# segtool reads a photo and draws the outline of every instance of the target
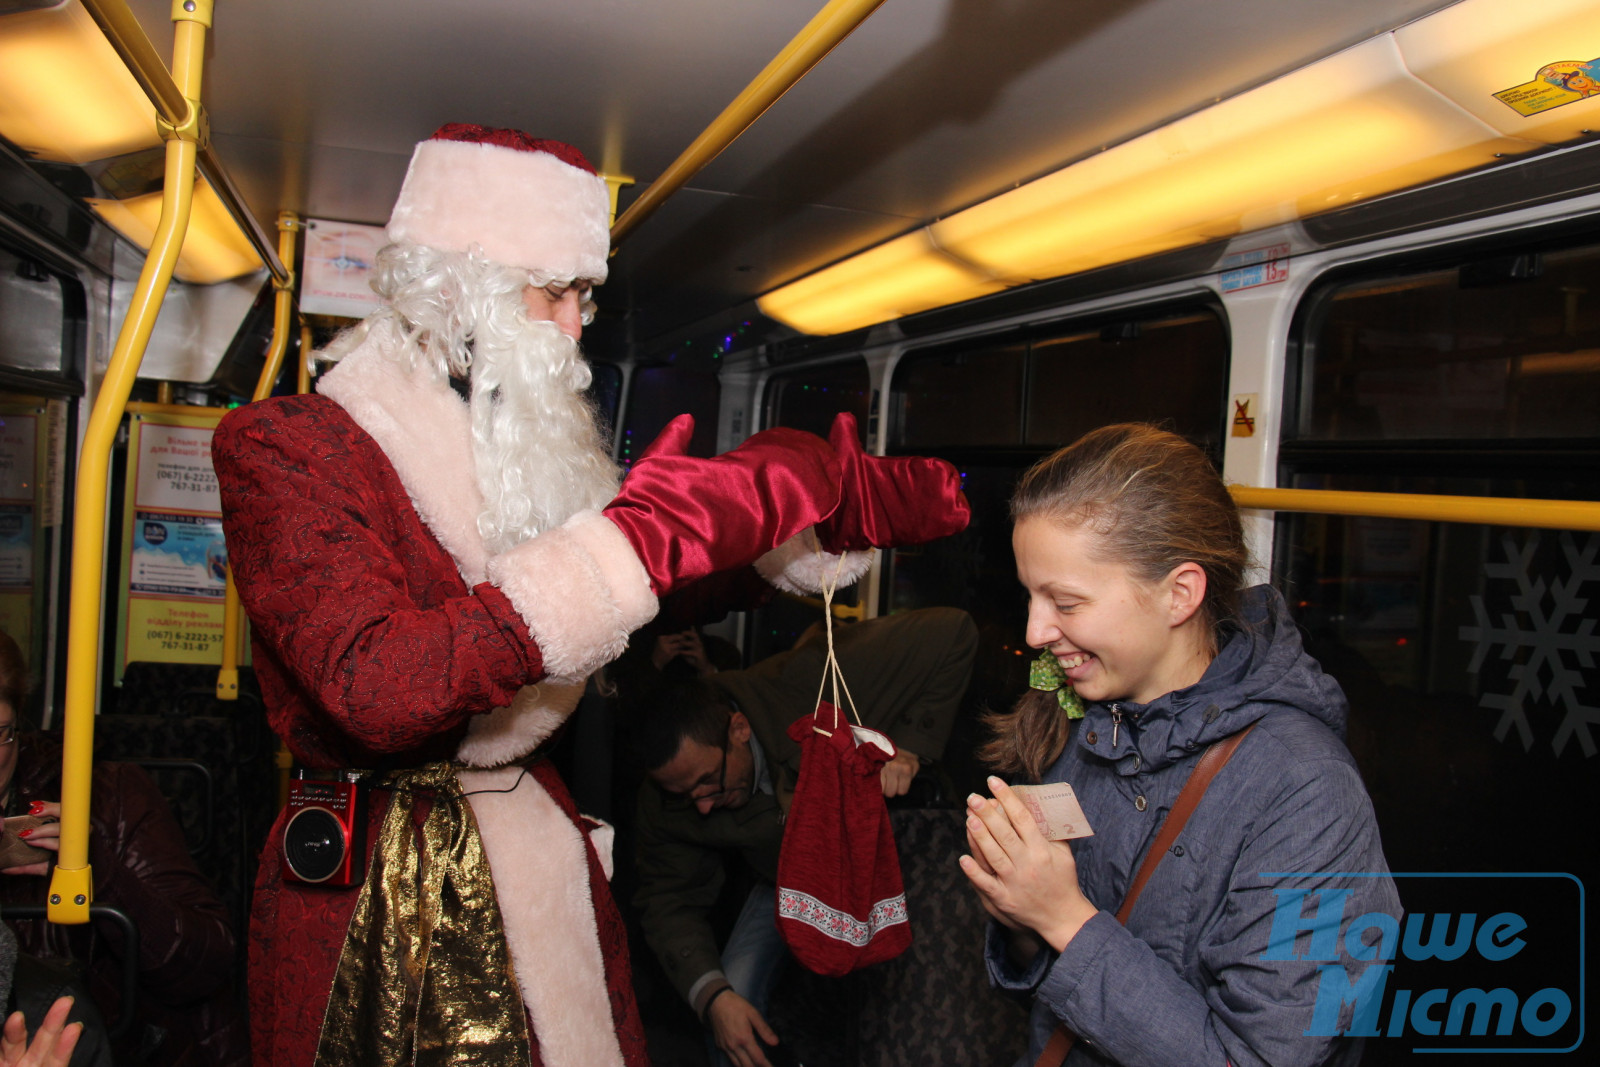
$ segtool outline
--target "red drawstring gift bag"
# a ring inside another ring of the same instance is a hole
[[[893,742],[879,732],[852,725],[838,709],[839,668],[833,654],[830,604],[828,627],[829,651],[824,679],[834,677],[834,703],[819,700],[816,711],[793,722],[787,732],[801,747],[800,772],[784,830],[777,873],[777,926],[796,959],[814,973],[834,976],[893,958],[910,946],[911,938],[900,866],[880,780],[880,768],[896,754]]]

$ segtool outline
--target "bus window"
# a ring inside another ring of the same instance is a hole
[[[1228,347],[1227,332],[1218,313],[1209,309],[1159,318],[1121,321],[1035,343],[1033,347],[1026,430],[1028,444],[1053,447],[1068,444],[1089,430],[1110,423],[1131,421],[1160,423],[1189,438],[1216,457],[1221,451],[1219,411],[1224,409]]]
[[[67,544],[64,536],[67,477],[67,453],[72,407],[65,399],[0,389],[0,627],[18,643],[35,678],[29,695],[36,706],[26,710],[36,723],[58,683],[51,665],[58,651],[56,627],[63,622],[54,608],[59,594],[64,594]]]
[[[1600,248],[1591,247],[1500,257],[1406,277],[1354,281],[1324,293],[1307,328],[1307,343],[1315,347],[1315,356],[1305,368],[1297,437],[1325,441],[1416,439],[1472,440],[1591,437],[1600,431]]]
[[[717,355],[709,350],[697,354],[686,349],[672,355],[666,363],[635,368],[630,381],[618,459],[626,466],[651,443],[671,419],[681,414],[691,414],[695,420],[695,430],[690,447],[691,454],[707,457],[715,454],[721,389],[717,376],[720,366]]]
[[[82,304],[81,288],[76,281],[62,276],[48,269],[36,259],[0,246],[0,366],[28,371],[59,373],[68,366],[69,352],[64,333],[73,324],[67,313],[70,299]]]
[[[64,678],[59,638],[64,632],[63,604],[66,588],[66,530],[70,514],[73,472],[68,443],[76,439],[74,398],[82,391],[75,377],[82,362],[86,314],[84,289],[76,279],[58,272],[18,248],[0,245],[0,626],[18,642],[34,676],[28,714],[38,723],[41,711],[51,707]]]
[[[766,426],[783,426],[808,431],[826,438],[836,415],[848,411],[854,415],[860,432],[865,435],[870,409],[870,374],[864,360],[854,359],[775,375],[769,379],[765,394]]]
[[[1588,606],[1600,592],[1600,533],[1318,515],[1284,515],[1279,519],[1275,573],[1313,653],[1342,684],[1351,702],[1349,741],[1374,799],[1390,866],[1397,871],[1549,871],[1550,856],[1566,856],[1561,869],[1594,869],[1595,845],[1575,843],[1564,813],[1592,810],[1597,798],[1593,776],[1581,772],[1600,746],[1600,714],[1593,711],[1599,647]],[[1600,499],[1600,357],[1600,319],[1588,294],[1600,280],[1596,249],[1571,249],[1545,254],[1543,276],[1503,286],[1479,287],[1473,265],[1327,285],[1308,294],[1299,321],[1299,410],[1289,413],[1279,484],[1296,488],[1559,499]]]
[[[866,362],[858,358],[789,372],[775,373],[768,381],[764,395],[765,427],[782,426],[807,431],[826,438],[837,414],[848,411],[856,417],[858,432],[864,439],[870,411],[870,374]],[[746,662],[753,663],[792,647],[801,636],[822,618],[818,602],[781,595],[750,614],[745,639]],[[860,583],[838,592],[834,600],[841,606],[854,606],[859,602]]]
[[[896,368],[894,378],[894,439],[897,448],[908,451],[967,446],[1014,446],[1022,444],[1020,425],[1027,344],[1018,343],[909,354]]]
[[[1292,414],[1280,455],[1284,486],[1588,500],[1600,498],[1600,295],[1600,247],[1590,246],[1496,258],[1498,277],[1477,260],[1417,273],[1330,283],[1309,295],[1301,313],[1298,410]],[[1305,517],[1289,520],[1296,558],[1290,574],[1313,568],[1315,592],[1298,589],[1315,625],[1339,631],[1338,638],[1390,683],[1434,690],[1445,684],[1427,627],[1428,592],[1444,577],[1438,569],[1448,559],[1453,569],[1441,591],[1458,592],[1483,582],[1503,536],[1492,530],[1372,519]],[[1477,683],[1447,671],[1450,687],[1473,693]],[[1463,557],[1457,553],[1464,536],[1477,546]],[[1325,573],[1338,560],[1341,573]]]

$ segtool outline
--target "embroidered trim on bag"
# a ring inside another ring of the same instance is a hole
[[[830,908],[812,896],[792,890],[780,888],[778,892],[778,912],[780,917],[805,924],[832,938],[861,948],[879,933],[888,928],[909,921],[904,894],[878,902],[871,909],[865,922],[847,913]]]

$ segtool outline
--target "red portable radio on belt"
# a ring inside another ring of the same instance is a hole
[[[299,770],[289,784],[282,849],[284,880],[335,887],[357,886],[364,882],[366,810],[362,771],[323,772],[337,776],[330,778],[310,778],[315,772]]]

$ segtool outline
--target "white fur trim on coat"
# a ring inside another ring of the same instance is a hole
[[[536,780],[516,766],[487,771],[460,771],[459,778],[475,816],[489,862],[513,967],[524,1001],[532,1017],[542,1062],[550,1067],[621,1067],[623,1060],[614,1029],[595,917],[584,837]]]
[[[320,378],[317,390],[340,405],[358,426],[374,439],[394,468],[421,520],[450,555],[469,588],[486,580],[487,554],[477,523],[483,500],[475,475],[469,408],[447,383],[422,370],[408,373],[398,360],[387,354],[372,334]]]
[[[578,683],[600,665],[620,655],[632,630],[654,616],[657,607],[641,564],[615,525],[590,511],[573,517],[567,524],[497,558],[496,581],[511,598],[545,657],[546,682],[520,691],[512,705],[472,718],[457,756],[473,766],[499,766],[533,751],[572,711],[582,690]],[[446,383],[421,370],[409,372],[371,336],[322,376],[317,390],[340,405],[378,445],[393,466],[421,520],[452,558],[468,587],[491,580],[489,557],[476,524],[483,502],[474,472],[469,407]]]
[[[610,197],[604,180],[545,151],[527,151],[495,144],[430,139],[417,145],[386,231],[391,242],[412,242],[447,251],[468,252],[475,244],[491,261],[532,271],[541,279],[604,281],[608,272]]]
[[[560,685],[548,681],[519,690],[511,704],[471,718],[468,722],[468,731],[458,748],[456,757],[472,767],[487,768],[502,766],[532,752],[558,728],[576,709],[584,691],[584,684]]]
[[[837,582],[836,589],[851,586],[871,568],[875,551],[845,552],[842,556],[821,550],[812,526],[759,558],[755,564],[756,571],[770,584],[782,591],[798,595],[813,595],[822,593],[830,584]]]
[[[622,531],[596,511],[580,511],[561,526],[538,535],[489,560],[488,577],[515,605],[539,646],[548,675],[567,683],[581,679],[622,654],[631,633],[654,617],[658,606],[645,569]]]

